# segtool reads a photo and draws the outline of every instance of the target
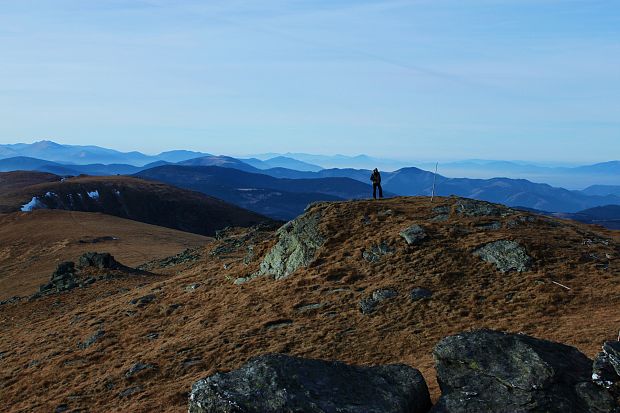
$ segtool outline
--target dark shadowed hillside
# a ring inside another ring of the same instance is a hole
[[[231,168],[212,167],[192,167],[173,165],[168,165],[142,171],[135,175],[141,178],[155,180],[192,190],[199,191],[271,217],[282,219],[290,219],[301,213],[310,202],[363,198],[371,196],[372,190],[369,185],[347,178],[299,179],[279,179],[267,175],[250,173]]]
[[[147,223],[205,235],[213,235],[215,230],[230,226],[250,226],[270,219],[206,195],[173,187],[169,185],[151,182],[129,177],[80,177],[64,179],[47,174],[31,173],[33,181],[45,179],[46,183],[40,183],[19,188],[10,188],[0,194],[0,212],[30,211],[36,209],[58,209],[88,212],[98,212]],[[13,174],[0,174],[2,178],[10,181]],[[29,179],[27,173],[18,173],[20,179]]]

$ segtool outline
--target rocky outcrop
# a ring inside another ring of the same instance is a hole
[[[592,363],[586,356],[573,347],[534,338],[524,335],[510,334],[488,330],[480,330],[450,336],[439,342],[434,350],[437,372],[437,379],[443,394],[431,413],[477,413],[490,412],[609,413],[613,412],[616,405],[612,396],[607,390],[595,385],[590,379]]]
[[[404,238],[408,245],[416,245],[420,243],[428,237],[425,231],[420,225],[414,224],[399,233],[402,238]]]
[[[480,217],[487,216],[502,217],[510,215],[514,213],[514,210],[501,205],[493,204],[488,202],[462,198],[457,201],[455,207],[457,213],[464,216],[471,217]]]
[[[478,256],[485,261],[494,264],[502,272],[516,271],[521,272],[526,271],[530,268],[532,260],[528,255],[523,247],[516,242],[507,240],[499,240],[485,245],[474,251],[474,255]]]
[[[219,373],[194,383],[189,398],[189,413],[230,413],[234,412],[255,413],[297,412],[312,413],[337,412],[358,413],[426,413],[431,405],[428,389],[420,371],[405,365],[393,365],[366,367],[349,365],[342,363],[300,358],[279,354],[271,354],[254,358],[237,370],[226,373]]]
[[[592,379],[595,383],[608,389],[612,389],[616,393],[620,395],[620,341],[609,341],[604,343],[602,349],[603,351],[598,354],[593,363]]]
[[[395,249],[384,242],[371,246],[369,249],[363,251],[362,255],[365,260],[372,263],[375,263],[380,261],[384,255],[388,255],[394,253]]]
[[[372,292],[373,293],[369,296],[360,300],[359,307],[361,313],[366,314],[370,314],[374,313],[378,305],[383,301],[396,297],[398,294],[396,290],[387,288],[388,289],[378,289]]]
[[[80,256],[78,260],[78,266],[83,268],[86,267],[92,267],[100,269],[116,269],[124,267],[115,260],[113,256],[109,253],[87,252]]]
[[[66,262],[62,262],[57,265],[57,268],[52,275],[50,282],[41,286],[39,291],[42,293],[59,292],[68,291],[78,286],[75,276],[76,271],[74,262],[68,261]]]
[[[312,212],[312,210],[289,222],[277,230],[277,234],[279,238],[277,243],[264,258],[256,275],[272,275],[276,280],[287,277],[296,271],[299,267],[306,267],[311,264],[315,257],[317,250],[322,246],[325,241],[319,230],[320,216],[320,212]]]

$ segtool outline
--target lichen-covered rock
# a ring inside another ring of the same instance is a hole
[[[74,262],[68,261],[66,262],[62,262],[57,265],[57,268],[52,275],[49,283],[40,286],[40,293],[46,294],[48,293],[68,291],[78,286],[75,276],[75,266]]]
[[[277,230],[277,235],[280,237],[277,243],[264,258],[260,265],[259,271],[254,275],[271,275],[277,280],[288,276],[295,272],[298,268],[310,265],[315,258],[315,254],[325,241],[319,230],[320,216],[320,212],[307,212],[294,220],[289,222]]]
[[[80,256],[78,262],[79,267],[94,267],[100,269],[116,269],[122,267],[114,258],[110,253],[87,252]]]
[[[373,263],[379,262],[383,256],[394,253],[395,249],[391,247],[385,242],[378,243],[380,244],[370,246],[370,249],[364,250],[362,254],[363,258],[367,261]]]
[[[364,314],[370,314],[374,313],[378,304],[385,300],[393,298],[397,296],[398,294],[396,290],[387,288],[389,289],[378,289],[372,292],[370,296],[367,297],[360,300],[359,305],[360,312]]]
[[[499,240],[485,245],[474,251],[474,255],[478,256],[485,261],[494,264],[502,272],[508,272],[512,270],[520,272],[526,271],[530,268],[532,260],[528,255],[524,248],[514,241],[504,240]]]
[[[414,224],[399,233],[400,236],[406,240],[407,244],[411,245],[415,245],[420,243],[428,237],[428,236],[424,230],[420,225]]]
[[[493,204],[488,202],[464,198],[461,198],[456,203],[456,212],[459,214],[470,217],[492,216],[501,217],[507,216],[513,214],[513,210],[504,206]]]
[[[595,385],[590,379],[592,362],[583,354],[573,347],[518,334],[510,334],[488,330],[480,330],[450,336],[440,341],[434,349],[438,382],[443,394],[431,412],[435,413],[538,412],[561,413],[612,413],[616,406],[613,396],[607,390]]]
[[[616,341],[604,342],[603,348],[602,346],[603,351],[598,354],[593,363],[592,375],[592,379],[595,383],[608,389],[612,389],[616,392],[620,392],[620,342]]]
[[[279,354],[272,354],[256,357],[237,370],[226,373],[218,373],[193,384],[189,399],[189,413],[284,413],[288,412],[319,413],[426,413],[431,406],[427,385],[419,371],[406,365],[392,365],[368,367],[348,365],[343,363],[300,358]]]

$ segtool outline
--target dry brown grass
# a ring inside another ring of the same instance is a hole
[[[488,218],[464,218],[453,214],[448,222],[430,222],[433,206],[453,204],[455,199],[441,198],[431,205],[428,198],[399,198],[377,202],[366,201],[329,204],[324,211],[321,225],[328,238],[314,265],[278,282],[263,277],[236,287],[230,280],[255,272],[260,258],[275,241],[268,233],[254,238],[256,259],[247,266],[243,261],[248,245],[215,257],[209,253],[226,242],[221,240],[205,247],[203,260],[168,277],[127,278],[32,302],[4,306],[0,311],[0,351],[4,352],[0,382],[1,402],[12,411],[49,411],[61,403],[91,411],[186,411],[186,395],[194,381],[216,371],[237,368],[251,356],[275,351],[361,364],[406,363],[422,370],[435,398],[437,394],[431,351],[438,339],[463,330],[486,327],[529,334],[573,345],[593,357],[602,341],[615,338],[620,327],[619,232],[541,217],[512,229],[485,231],[475,226]],[[503,274],[471,254],[477,246],[496,239],[515,239],[524,245],[536,264],[529,272]],[[360,299],[381,286],[398,289],[399,297],[383,303],[373,316],[362,315],[357,308]],[[408,247],[397,233],[414,222],[424,226],[431,238],[419,247]],[[383,240],[397,250],[375,265],[362,260],[362,250]],[[144,377],[125,379],[124,372],[137,361],[156,364],[159,368]],[[83,351],[76,345],[100,327],[107,332],[103,340]],[[433,290],[432,300],[410,302],[408,292],[418,285]],[[150,293],[158,295],[154,302],[140,309],[128,303],[131,299]],[[119,397],[118,393],[135,385],[142,389],[130,397]],[[300,313],[299,306],[314,303],[325,304],[319,309]],[[184,289],[189,283],[202,283],[193,293]],[[571,291],[554,284],[552,280],[568,285]],[[152,332],[160,334],[156,340],[146,338]],[[291,323],[272,327],[285,320]]]
[[[51,274],[59,262],[76,259],[82,253],[90,251],[102,251],[109,252],[125,265],[136,266],[153,259],[166,257],[177,253],[187,248],[192,248],[205,244],[210,238],[97,213],[90,213],[56,210],[38,210],[31,212],[24,212],[0,215],[0,301],[15,295],[22,296],[34,293],[40,285],[48,281]]]

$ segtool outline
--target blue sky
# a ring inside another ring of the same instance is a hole
[[[265,152],[359,153],[410,160],[440,160],[474,158],[580,162],[620,159],[620,2],[591,0],[271,0],[267,1],[119,0],[0,0],[0,143],[29,142],[45,138],[68,144],[91,144],[150,153],[176,148],[237,155]]]

